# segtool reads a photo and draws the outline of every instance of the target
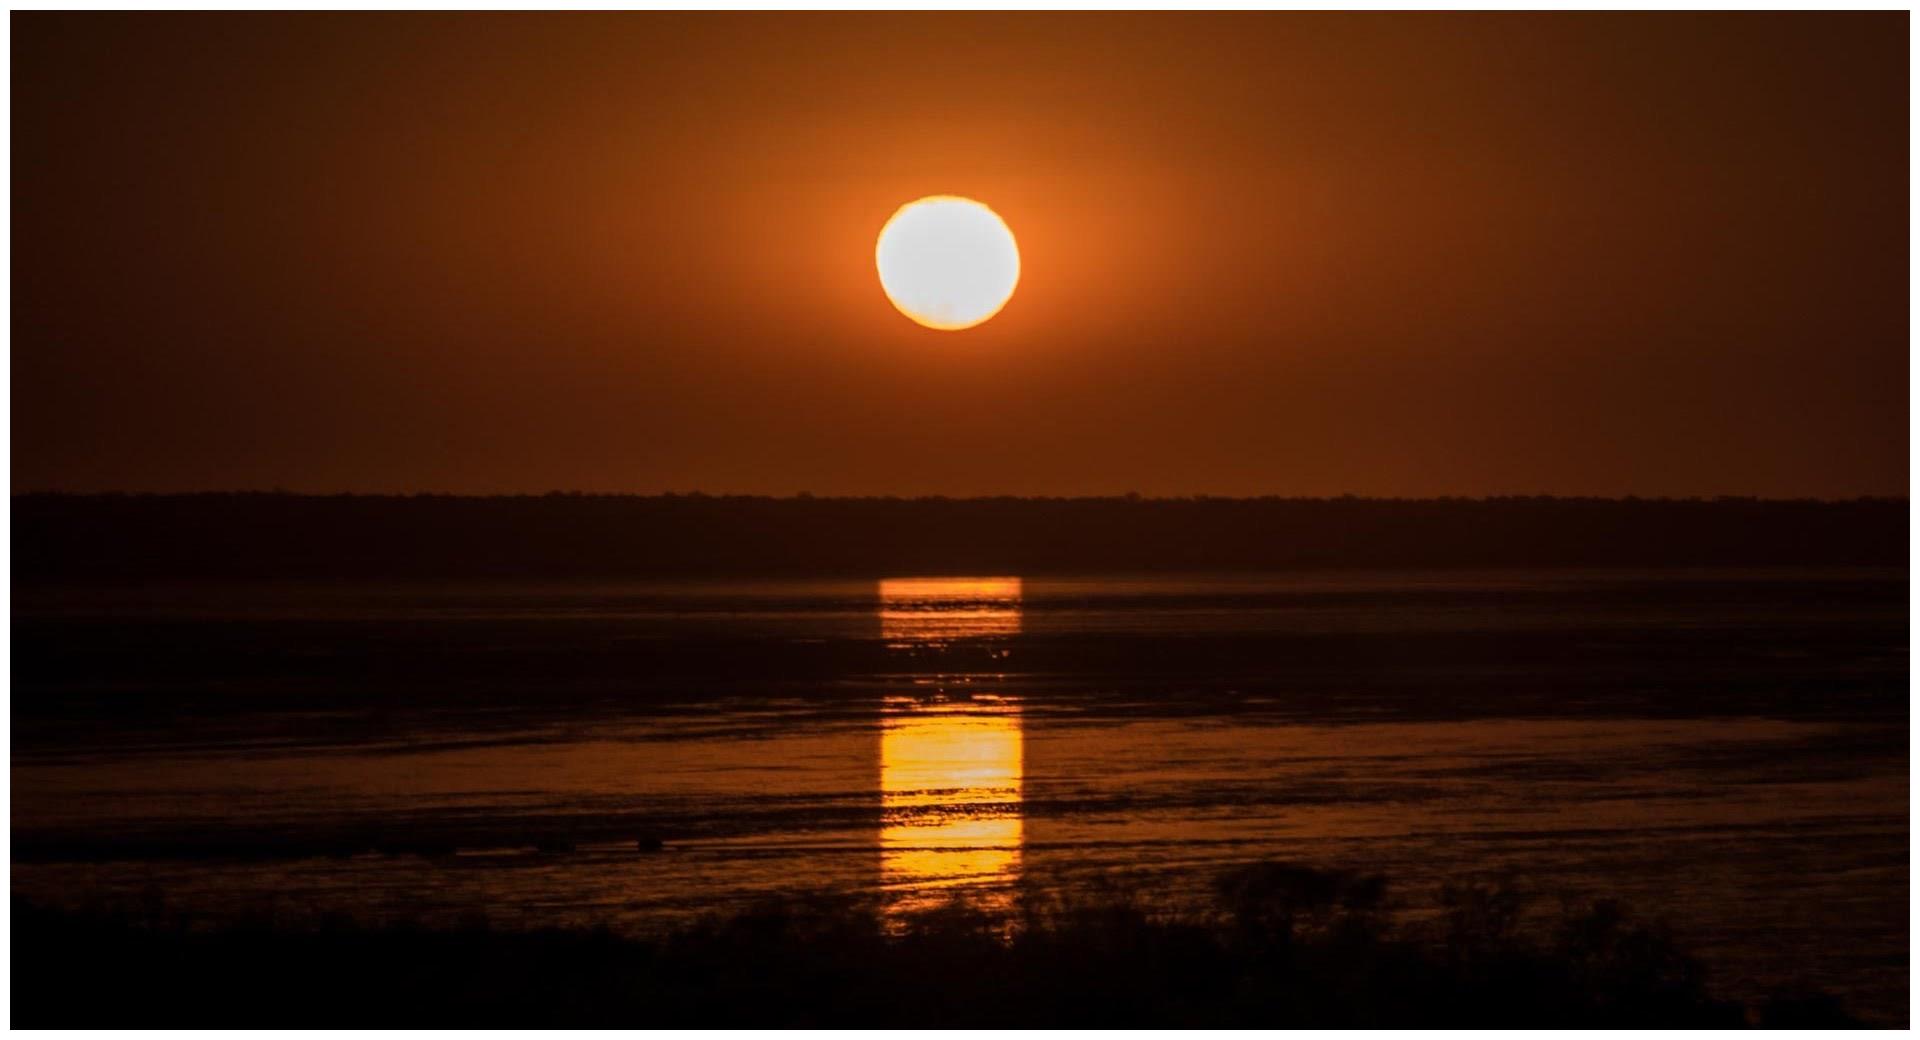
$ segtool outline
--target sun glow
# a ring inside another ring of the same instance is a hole
[[[883,226],[876,245],[876,262],[883,291],[899,311],[922,326],[943,331],[967,329],[993,318],[1009,301],[1020,276],[1020,257],[1013,235],[1004,221],[983,203],[955,196],[929,196],[904,205]]]

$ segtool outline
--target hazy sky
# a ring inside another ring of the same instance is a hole
[[[670,16],[16,15],[12,23],[13,485],[14,489],[583,490],[887,494],[1905,494],[1907,490],[1908,15]],[[897,205],[940,192],[980,198],[1006,217],[1023,250],[1021,285],[1000,316],[966,333],[930,332],[892,310],[874,275],[874,236]]]

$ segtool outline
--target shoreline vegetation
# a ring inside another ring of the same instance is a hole
[[[1908,503],[1905,499],[1801,500],[1506,497],[1417,499],[1329,498],[845,498],[551,493],[517,496],[261,494],[19,494],[11,500],[16,584],[178,580],[515,579],[836,576],[960,573],[1042,574],[1391,569],[1908,566]]]
[[[904,918],[852,897],[798,896],[641,938],[597,930],[502,931],[478,919],[455,927],[264,919],[210,926],[162,910],[61,910],[13,900],[15,947],[35,952],[14,966],[15,1009],[22,1023],[51,1020],[203,1027],[274,1022],[296,1009],[313,1025],[662,1026],[858,1026],[1787,1027],[1859,1025],[1832,996],[1802,990],[1744,1004],[1712,995],[1706,969],[1660,927],[1604,899],[1540,914],[1512,888],[1448,888],[1436,917],[1410,922],[1395,916],[1383,877],[1262,862],[1220,875],[1212,908],[1182,913],[1149,912],[1136,893],[1114,888],[1072,898],[1023,891],[1004,912],[957,900]]]

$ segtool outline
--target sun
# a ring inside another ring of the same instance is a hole
[[[1020,257],[1012,232],[998,214],[982,203],[961,196],[925,196],[899,208],[881,229],[876,246],[876,263],[882,287],[889,300],[904,315],[923,326],[942,331],[954,331],[975,327],[996,315],[1010,299],[1020,275]]]

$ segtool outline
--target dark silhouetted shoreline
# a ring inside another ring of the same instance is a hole
[[[619,577],[1235,571],[1347,568],[1906,566],[1909,504],[1904,500],[1615,499],[1526,497],[1475,499],[797,498],[562,494],[490,497],[213,493],[173,495],[18,495],[12,505],[15,582],[189,579],[614,578]]]
[[[206,1027],[278,1021],[293,1013],[310,1025],[914,1027],[1466,1027],[1781,1027],[1858,1025],[1830,996],[1800,991],[1745,1004],[1712,995],[1704,967],[1665,933],[1609,901],[1587,902],[1535,920],[1513,889],[1449,889],[1440,919],[1416,926],[1394,923],[1383,877],[1264,862],[1219,877],[1215,906],[1182,914],[1150,913],[1125,890],[1072,902],[1023,899],[1008,916],[958,902],[904,918],[889,918],[871,904],[835,897],[795,898],[645,938],[595,931],[502,931],[477,920],[456,928],[267,920],[215,929],[197,928],[159,912],[75,913],[14,901],[14,942],[34,954],[17,961],[13,977],[18,1019]]]

